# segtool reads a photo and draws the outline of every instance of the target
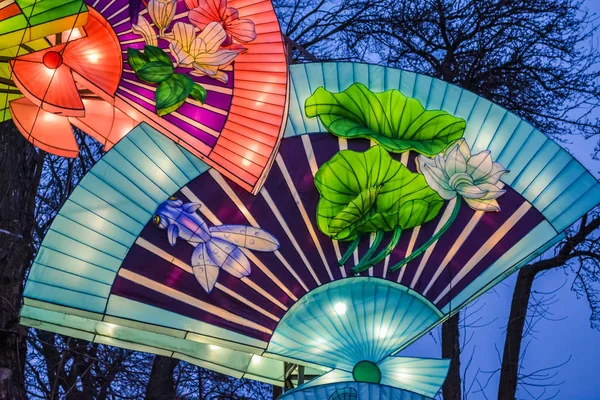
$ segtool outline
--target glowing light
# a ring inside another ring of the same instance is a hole
[[[339,315],[341,315],[345,314],[347,310],[347,306],[343,303],[341,302],[339,302],[335,304],[334,307],[335,312]]]
[[[256,365],[260,364],[262,362],[261,357],[257,356],[258,355],[253,355],[251,360],[251,364]]]
[[[214,345],[209,345],[210,350],[217,351],[215,350],[220,350],[221,348],[221,347]]]
[[[88,60],[93,63],[97,63],[98,59],[99,61],[99,57],[98,53],[92,53],[88,55]]]

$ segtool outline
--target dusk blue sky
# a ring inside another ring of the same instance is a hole
[[[553,293],[553,303],[549,308],[552,320],[541,320],[536,324],[534,336],[526,338],[523,343],[528,346],[523,373],[529,373],[540,369],[567,363],[555,371],[548,371],[557,375],[549,381],[561,386],[549,387],[541,399],[547,399],[558,393],[553,399],[578,400],[600,400],[600,331],[592,329],[589,321],[590,309],[586,300],[577,298],[571,287],[574,275],[562,270],[551,271],[536,279],[533,290],[541,297],[543,293]],[[490,377],[490,372],[498,370],[505,338],[504,331],[506,326],[516,275],[516,273],[484,295],[465,312],[470,313],[482,309],[470,319],[485,327],[466,330],[466,336],[473,334],[473,338],[464,350],[462,361],[463,370],[473,352],[474,356],[467,377],[467,387],[473,383],[474,376],[479,369],[479,380],[483,386],[490,379],[487,388],[481,393],[477,383],[473,384],[468,396],[468,400],[497,399],[499,372]],[[590,151],[595,146],[597,138],[586,140],[572,136],[570,144],[565,145],[596,177],[600,178],[600,161],[591,159]],[[440,357],[440,329],[438,328],[401,354],[421,357]],[[517,394],[517,399],[533,399],[543,393],[541,388],[530,388],[534,398],[521,388]],[[586,0],[587,7],[596,14],[596,19],[600,14],[600,0]],[[600,32],[595,39],[596,49],[600,43]]]

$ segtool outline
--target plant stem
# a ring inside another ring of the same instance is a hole
[[[383,230],[379,229],[376,233],[376,235],[372,244],[357,265],[357,266],[368,262],[371,258],[379,246],[383,238],[384,234]]]
[[[357,236],[351,243],[345,253],[342,257],[337,263],[339,267],[343,266],[350,257],[354,251],[358,246],[361,239],[361,236]]]
[[[359,273],[364,271],[374,265],[375,265],[385,259],[394,249],[398,243],[401,236],[402,230],[400,227],[396,227],[394,231],[393,235],[388,245],[376,256],[370,260],[363,259],[359,264],[354,267],[352,271],[355,273]]]
[[[461,203],[461,197],[457,195],[456,200],[451,216],[441,229],[436,233],[425,243],[410,255],[401,261],[390,268],[390,271],[393,272],[397,270],[419,256],[423,253],[444,234],[447,230],[452,224],[456,218],[460,209]]]

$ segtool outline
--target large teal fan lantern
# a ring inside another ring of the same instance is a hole
[[[318,63],[291,66],[287,126],[277,155],[261,190],[253,195],[144,123],[116,144],[83,179],[63,207],[42,244],[26,285],[21,323],[93,341],[174,357],[227,374],[283,385],[285,362],[305,365],[316,378],[282,396],[286,399],[423,399],[435,397],[445,379],[449,361],[400,357],[396,354],[563,237],[564,230],[600,202],[600,185],[570,154],[532,126],[499,106],[460,88],[426,76],[390,68],[354,63]]]

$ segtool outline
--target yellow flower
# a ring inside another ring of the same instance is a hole
[[[174,18],[176,9],[176,0],[149,0],[147,8],[149,14],[152,20],[155,25],[159,30],[161,36],[163,36],[166,28],[168,28]]]
[[[193,75],[205,75],[210,76],[223,82],[227,82],[227,75],[223,72],[219,70],[230,64],[239,53],[239,51],[232,50],[220,49],[221,45],[226,39],[227,35],[224,29],[218,22],[213,22],[207,25],[205,29],[198,35],[196,27],[192,25],[177,21],[174,25],[171,33],[165,37],[170,43],[170,48],[177,61],[178,66],[194,68]]]
[[[132,30],[136,33],[143,36],[146,44],[152,46],[158,47],[156,34],[153,27],[150,24],[144,17],[140,15],[137,25],[132,25]]]

